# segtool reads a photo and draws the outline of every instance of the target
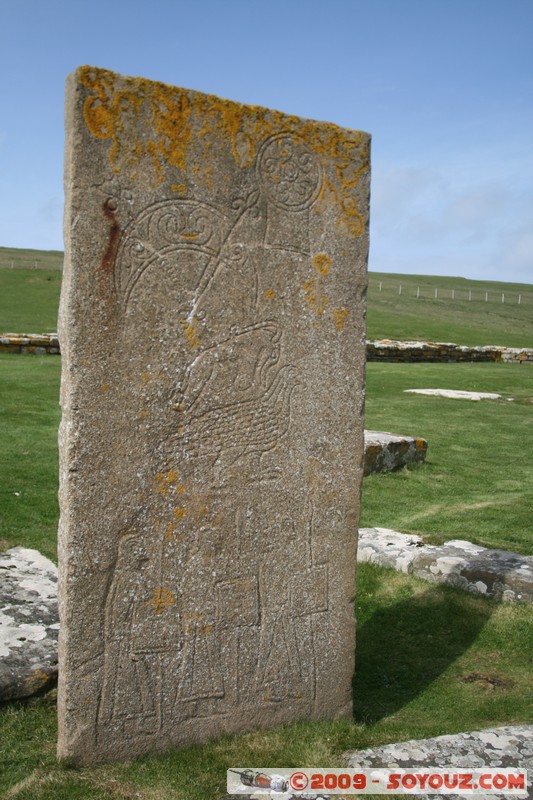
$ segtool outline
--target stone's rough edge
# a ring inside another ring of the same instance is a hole
[[[469,347],[451,344],[424,342],[405,342],[385,340],[371,341],[367,340],[366,345],[367,361],[404,362],[422,361],[430,363],[464,361],[523,363],[533,363],[533,349],[523,348],[508,348],[501,346]],[[4,333],[0,335],[0,352],[36,352],[35,347],[41,347],[49,354],[60,354],[60,345],[57,333],[46,334]]]
[[[66,318],[75,280],[71,238],[71,234],[77,212],[74,203],[75,194],[74,155],[75,139],[80,139],[80,129],[75,123],[75,114],[77,87],[73,74],[67,77],[65,92],[65,135],[64,188],[65,198],[63,224],[64,242],[64,261],[58,317],[58,338],[62,343],[60,347],[62,356],[60,390],[61,417],[58,431],[59,473],[58,576],[58,608],[60,624],[58,643],[58,662],[59,666],[57,699],[58,725],[57,754],[59,758],[69,756],[68,735],[62,722],[68,714],[66,693],[63,688],[66,684],[68,622],[70,614],[68,599],[69,563],[67,531],[69,527],[66,508],[71,508],[68,498],[72,491],[71,481],[75,478],[69,463],[76,449],[75,432],[77,427],[75,413],[77,385],[79,378],[72,369],[70,339],[77,337],[73,326],[68,326]]]
[[[530,790],[533,782],[533,725],[518,725],[494,728],[417,740],[410,740],[375,748],[346,752],[342,756],[343,763],[349,768],[378,769],[409,769],[415,767],[426,768],[452,768],[458,771],[482,768],[515,768],[528,770],[528,786]],[[425,800],[430,800],[437,795],[417,794],[416,797]],[[509,794],[491,794],[490,798],[509,798]],[[518,798],[532,797],[528,792],[512,795]],[[459,795],[445,795],[450,798],[464,798],[465,794]]]
[[[452,540],[441,546],[426,545],[420,536],[400,533],[388,528],[359,528],[358,563],[372,563],[395,569],[431,582],[441,583],[505,601],[533,604],[533,556],[526,556],[507,551],[485,548],[467,541]]]

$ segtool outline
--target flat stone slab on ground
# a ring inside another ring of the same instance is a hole
[[[533,603],[533,556],[526,556],[507,551],[485,548],[464,540],[452,540],[439,546],[425,544],[422,537],[398,532],[390,529],[377,527],[373,528],[361,528],[359,532],[358,561],[362,563],[373,563],[388,567],[434,582],[442,583],[506,601]]]
[[[405,769],[410,771],[414,766],[425,769],[438,768],[450,768],[457,771],[482,768],[515,768],[528,770],[528,792],[512,795],[518,798],[530,798],[533,775],[533,725],[519,725],[502,727],[417,740],[412,740],[380,747],[344,753],[343,761],[347,767],[369,769]],[[418,794],[414,796],[423,800],[435,799],[436,795]],[[446,798],[465,798],[465,793],[458,795],[445,794]],[[491,794],[491,798],[509,798],[511,795]],[[479,798],[487,796],[482,792],[471,796]]]
[[[426,440],[420,437],[413,437],[387,432],[365,430],[364,476],[379,472],[393,471],[409,464],[425,462],[428,444]]]
[[[484,400],[495,400],[502,399],[502,395],[495,393],[487,393],[458,390],[438,389],[405,389],[404,393],[412,393],[421,395],[425,395],[441,397],[453,399],[477,401]]]
[[[57,642],[59,629],[57,599],[57,567],[48,559],[35,550],[20,547],[16,547],[0,554],[0,703],[30,696],[54,683],[57,678]]]
[[[62,353],[62,420],[60,436],[60,598],[59,755],[87,764],[137,757],[231,733],[294,722],[351,715],[355,633],[354,590],[357,524],[363,450],[364,342],[370,135],[139,78],[84,66],[69,78],[67,95],[66,242],[59,329]]]

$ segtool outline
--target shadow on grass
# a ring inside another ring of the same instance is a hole
[[[356,671],[354,682],[354,714],[357,722],[373,724],[395,713],[413,700],[471,646],[493,613],[494,605],[446,587],[435,586],[387,607],[379,607],[357,630]]]

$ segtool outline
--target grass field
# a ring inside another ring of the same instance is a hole
[[[56,692],[0,708],[0,797],[33,800],[207,800],[225,797],[226,769],[232,766],[340,766],[341,752],[406,739],[532,721],[533,608],[499,603],[369,565],[358,567],[357,670],[354,683],[355,720],[294,725],[276,730],[219,739],[204,746],[125,764],[78,770],[56,762]],[[420,533],[430,542],[463,537],[484,545],[532,553],[533,483],[531,448],[533,429],[533,367],[507,364],[369,364],[367,368],[366,427],[426,437],[429,441],[427,463],[395,473],[370,476],[364,480],[361,524]],[[15,545],[33,546],[56,561],[57,493],[57,436],[60,357],[0,354],[0,436],[4,447],[0,480],[0,550]],[[401,316],[396,308],[374,304],[371,283],[369,317],[382,310],[380,335],[392,338],[435,338],[470,344],[533,344],[531,318],[514,323],[513,315],[473,325],[470,337],[488,335],[480,342],[453,335],[468,330],[468,308],[450,318],[448,305],[431,313],[423,330],[448,330],[448,335],[418,334],[420,313]],[[44,299],[42,285],[30,279],[52,275],[44,270],[0,270],[0,320],[21,321],[16,325],[0,323],[0,329],[52,331],[59,283]],[[403,389],[436,387],[496,392],[515,399],[477,403],[403,394]],[[30,324],[36,311],[42,311],[42,325]],[[523,342],[512,341],[522,327]],[[6,275],[20,276],[10,285]]]
[[[503,345],[511,347],[533,347],[533,285],[521,284],[472,281],[461,278],[377,273],[369,273],[367,321],[367,339],[386,338],[404,340],[420,340],[447,341],[470,346],[485,345]],[[505,303],[500,302],[504,293]],[[401,283],[402,295],[398,294]],[[417,289],[421,294],[417,300]],[[383,288],[379,292],[380,281]],[[435,289],[439,295],[435,299]],[[484,301],[488,293],[489,301]],[[452,290],[455,296],[452,300]]]
[[[369,340],[381,338],[450,341],[466,345],[494,344],[515,347],[533,347],[533,285],[471,281],[459,278],[375,273],[369,275],[367,323]],[[56,330],[61,274],[57,269],[63,254],[57,252],[31,251],[0,248],[0,332],[51,332]],[[48,265],[48,269],[29,269],[35,260],[42,266]],[[16,269],[7,268],[13,260]],[[506,302],[501,302],[501,293],[505,294]],[[400,282],[402,286],[402,295],[398,294]],[[485,302],[486,291],[491,301]],[[440,295],[434,298],[435,287]],[[519,294],[522,300],[520,306],[517,301]],[[451,299],[452,288],[456,299]],[[420,299],[415,296],[420,289]],[[468,301],[469,291],[473,299]]]
[[[54,250],[47,251],[30,249],[0,247],[0,269],[42,269],[56,271],[61,271],[63,263],[63,252]]]

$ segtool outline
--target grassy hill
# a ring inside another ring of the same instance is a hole
[[[371,272],[369,278],[367,321],[369,339],[381,338],[450,341],[467,345],[484,345],[489,344],[533,347],[533,285],[498,282],[484,282],[448,277],[390,274]],[[57,251],[18,250],[13,248],[0,248],[0,332],[48,332],[56,330],[63,253]]]
[[[533,285],[500,282],[476,281],[453,277],[390,274],[369,273],[369,284],[367,314],[367,330],[369,339],[386,338],[408,340],[448,341],[466,345],[504,345],[512,347],[533,346]]]

